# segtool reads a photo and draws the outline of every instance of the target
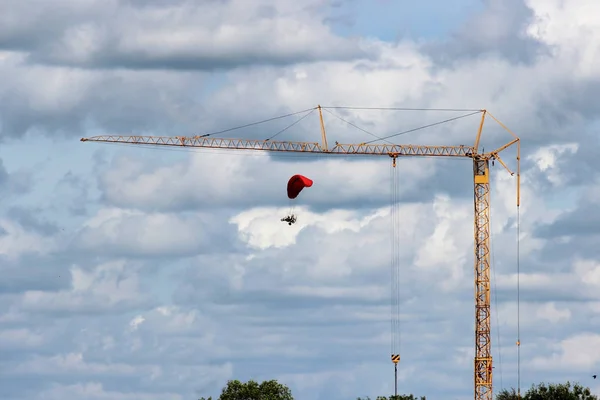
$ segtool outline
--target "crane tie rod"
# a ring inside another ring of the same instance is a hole
[[[481,110],[465,110],[468,111],[473,111],[468,114],[455,117],[423,126],[404,131],[384,137],[381,137],[353,123],[330,111],[328,108],[365,109],[363,108],[337,107],[321,107],[326,111],[333,116],[353,127],[367,134],[376,138],[376,139],[363,144],[369,144],[381,140],[393,145],[394,144],[387,139],[409,133],[419,130],[449,122],[484,112]],[[459,109],[401,109],[406,110],[422,111],[426,110],[445,111],[463,111]],[[392,108],[386,108],[382,110],[396,110]],[[379,108],[367,108],[370,109],[381,109]]]
[[[392,111],[436,111],[459,112],[482,112],[485,110],[479,109],[463,109],[441,108],[411,108],[389,107],[359,107],[337,106],[322,106],[323,109],[337,109],[360,110],[369,110]]]
[[[198,137],[207,137],[220,134],[239,129],[241,129],[253,126],[272,121],[304,113],[317,109],[317,107],[313,107],[308,109],[276,117],[271,118],[256,122],[250,123],[243,125],[219,131],[217,131],[201,135]]]
[[[380,140],[386,140],[391,138],[409,133],[427,128],[434,126],[443,124],[449,122],[481,113],[482,111],[477,110],[473,112],[441,121],[422,126],[404,131],[383,137],[384,138],[377,139]],[[363,144],[370,144],[378,140],[375,140],[369,141]]]
[[[323,109],[341,109],[364,110],[386,110],[409,111],[452,111],[456,112],[461,111],[469,111],[472,113],[420,127],[398,133],[381,138],[374,134],[366,131],[356,126],[355,127],[379,139],[378,140],[386,140],[390,138],[433,126],[438,125],[482,112],[482,110],[466,109],[455,109],[433,108],[429,109],[425,108],[412,108],[358,107],[345,107],[337,106],[335,107],[320,107]],[[307,109],[275,117],[230,128],[222,130],[199,135],[200,138],[213,136],[228,132],[253,126],[305,113],[311,114],[309,113],[315,110],[319,107],[312,107]],[[301,122],[299,121],[305,118],[300,118],[297,122]],[[273,136],[275,136],[283,132],[279,132]],[[366,143],[372,143],[377,140],[372,141]],[[348,123],[348,121],[343,121]]]

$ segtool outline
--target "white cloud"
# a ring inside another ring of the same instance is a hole
[[[198,310],[183,310],[175,306],[160,306],[149,311],[142,316],[137,317],[131,321],[130,325],[136,324],[136,330],[157,334],[172,335],[201,334],[205,336],[208,341],[213,339],[214,322],[203,316]]]
[[[29,361],[16,365],[11,373],[20,374],[28,374],[43,375],[56,374],[60,375],[65,374],[75,374],[101,376],[103,375],[124,376],[135,375],[139,373],[144,373],[139,366],[134,367],[130,365],[115,363],[106,364],[102,363],[87,362],[84,358],[82,353],[68,353],[70,354],[59,355],[46,358],[41,357],[37,357]]]
[[[359,212],[344,210],[332,210],[326,213],[316,213],[308,211],[305,207],[297,208],[293,206],[287,209],[261,208],[252,208],[233,217],[229,222],[238,225],[239,235],[249,246],[258,250],[264,250],[271,247],[282,248],[295,244],[297,236],[305,227],[314,227],[328,234],[332,234],[344,231],[358,232],[372,221],[389,215],[389,210],[385,209],[375,210],[365,217]],[[279,217],[287,216],[291,212],[299,218],[295,224],[291,225],[281,222]]]
[[[17,223],[8,219],[0,220],[0,228],[6,233],[0,236],[0,254],[14,260],[20,256],[27,253],[36,253],[47,254],[57,248],[56,244],[53,238],[45,237],[37,233],[29,231]]]
[[[579,276],[581,280],[584,285],[589,286],[593,289],[600,289],[600,263],[595,260],[577,260],[573,267],[574,272]]]
[[[562,340],[555,347],[555,349],[550,356],[539,356],[531,360],[531,366],[538,369],[556,369],[559,364],[563,368],[570,368],[584,372],[589,372],[600,365],[600,335],[589,332],[583,332]]]
[[[7,43],[18,42],[18,33],[32,42],[24,49],[31,51],[36,59],[57,63],[94,67],[123,67],[201,69],[229,68],[247,64],[275,64],[299,62],[304,60],[350,58],[361,54],[358,42],[333,35],[328,26],[315,16],[315,11],[324,5],[317,0],[300,4],[290,1],[281,1],[276,4],[265,1],[250,3],[238,0],[225,3],[193,3],[180,1],[155,5],[149,4],[143,7],[118,1],[102,2],[96,0],[76,5],[63,5],[69,12],[59,12],[45,2],[36,4],[37,13],[31,13],[20,7],[18,2],[9,2],[4,11],[5,33]],[[49,24],[43,37],[36,28],[44,16]],[[28,15],[19,26],[13,22],[24,15]],[[30,45],[44,43],[38,47]]]
[[[529,26],[528,33],[533,36],[553,46],[557,55],[564,57],[563,60],[569,58],[573,61],[578,60],[572,72],[582,78],[588,78],[597,77],[597,71],[594,67],[600,57],[595,49],[595,44],[600,40],[600,36],[597,32],[600,24],[596,16],[600,10],[597,3],[589,0],[585,1],[527,0],[528,5],[534,10],[537,20]]]
[[[521,322],[521,326],[526,327],[546,326],[559,325],[570,321],[573,313],[571,310],[576,307],[568,304],[557,305],[556,302],[552,302],[532,303],[524,302],[520,304]],[[497,311],[501,325],[512,328],[516,328],[517,324],[517,306],[516,302],[508,302],[501,304]]]
[[[568,143],[570,144],[552,145],[540,148],[533,153],[527,156],[527,159],[533,160],[539,169],[547,175],[547,179],[554,185],[560,185],[564,183],[563,177],[556,172],[557,164],[558,160],[564,153],[569,152],[573,154],[577,153],[579,147],[579,143]]]
[[[57,385],[38,394],[35,398],[41,400],[59,400],[75,398],[83,398],[91,400],[158,400],[167,397],[174,400],[183,400],[184,397],[175,393],[128,393],[105,390],[101,383],[93,382],[87,382],[70,385]]]
[[[595,261],[574,259],[571,265],[563,266],[557,272],[556,270],[544,272],[521,272],[519,279],[521,288],[525,292],[548,293],[552,298],[552,292],[555,298],[563,298],[564,295],[572,299],[583,299],[593,301],[600,298],[598,275],[600,270],[600,266]],[[516,288],[517,277],[516,273],[510,273],[497,276],[497,285],[502,289],[511,289]]]
[[[19,349],[33,347],[38,347],[44,343],[44,337],[27,329],[21,328],[11,329],[0,330],[0,349],[2,346],[5,350],[14,349]]]
[[[19,306],[24,310],[38,312],[94,312],[110,310],[126,309],[133,306],[138,306],[144,302],[146,298],[140,291],[138,273],[129,266],[127,261],[119,260],[97,266],[90,272],[74,265],[71,269],[72,289],[55,292],[37,291],[28,291],[23,294]]]
[[[99,253],[110,252],[123,255],[162,256],[194,254],[207,246],[212,241],[207,231],[211,223],[210,219],[201,214],[182,216],[174,214],[162,214],[158,213],[146,214],[141,212],[124,210],[116,208],[100,209],[96,216],[85,222],[75,241],[79,247],[86,251]]]
[[[464,267],[466,259],[465,249],[473,243],[470,235],[472,228],[472,223],[469,212],[469,208],[462,206],[457,207],[446,197],[440,197],[433,203],[433,212],[436,218],[434,231],[429,237],[425,238],[418,251],[415,265],[435,274],[444,287],[459,284],[464,281]],[[448,268],[446,273],[440,272]]]
[[[130,321],[129,325],[131,330],[134,331],[138,329],[139,325],[141,325],[144,321],[145,323],[145,318],[140,315],[139,315]]]
[[[368,160],[349,163],[333,158],[314,159],[309,163],[293,159],[274,162],[264,153],[227,154],[218,151],[193,153],[183,162],[166,165],[157,165],[148,159],[143,160],[120,157],[116,158],[111,168],[103,171],[99,182],[107,199],[116,206],[127,208],[161,209],[174,210],[235,206],[239,207],[288,203],[285,193],[287,182],[291,176],[300,173],[310,177],[315,177],[313,186],[303,191],[297,199],[289,204],[337,205],[360,201],[367,203],[386,202],[389,197],[388,171],[390,167],[389,159]],[[430,178],[434,174],[433,161],[421,160],[417,163],[400,160],[397,169],[402,173],[400,195],[407,196],[420,189],[417,180]],[[265,175],[266,170],[270,171],[269,175]]]

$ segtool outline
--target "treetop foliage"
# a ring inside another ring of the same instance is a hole
[[[400,395],[394,396],[394,395],[387,397],[383,396],[379,396],[374,400],[426,400],[426,396],[422,396],[418,398],[416,397],[412,394],[408,395]],[[362,398],[358,397],[357,400],[371,400],[370,397],[366,397]]]
[[[222,392],[218,399],[219,400],[293,400],[293,397],[289,388],[285,385],[279,383],[275,380],[264,381],[260,384],[254,380],[250,380],[244,383],[238,380],[230,380],[222,390]],[[206,398],[203,397],[198,400],[212,400],[212,397]]]
[[[537,385],[533,385],[525,394],[521,395],[521,400],[598,400],[598,396],[592,394],[590,389],[577,383],[573,384],[569,382],[562,384],[551,384],[541,383]],[[496,400],[519,400],[519,396],[514,388],[509,390],[505,389],[499,392],[496,396]]]
[[[519,397],[515,389],[504,389],[497,393],[496,400],[600,400],[598,396],[591,393],[591,389],[576,383],[567,382],[562,384],[551,384],[541,383],[533,386]],[[280,383],[275,380],[264,381],[260,384],[252,379],[245,383],[238,380],[230,380],[222,390],[218,400],[294,400],[290,389],[285,385]],[[387,396],[378,396],[373,400],[427,400],[424,396],[419,397],[409,394],[410,395]],[[358,397],[357,400],[371,400],[371,397]],[[212,400],[212,397],[206,398],[203,397],[198,400]]]

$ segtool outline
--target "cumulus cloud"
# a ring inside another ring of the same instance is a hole
[[[107,131],[113,133],[149,131],[160,126],[163,131],[176,129],[181,122],[197,125],[200,120],[188,113],[186,118],[179,116],[185,108],[191,111],[193,103],[184,88],[189,86],[189,77],[178,76],[165,72],[136,73],[119,71],[102,73],[92,71],[68,69],[55,66],[24,66],[24,56],[14,51],[1,54],[0,71],[5,78],[0,88],[0,100],[5,105],[0,116],[0,125],[2,136],[18,137],[28,133],[43,133],[55,135],[82,136],[82,132]],[[196,76],[195,81],[196,89],[202,89],[203,76]],[[118,105],[124,102],[129,105],[124,108]]]
[[[54,239],[46,236],[26,227],[14,220],[8,218],[0,221],[0,226],[4,234],[0,239],[0,256],[8,258],[14,258],[29,253],[47,254],[56,248]],[[19,214],[14,217],[19,217]]]
[[[90,313],[109,310],[115,311],[137,306],[144,302],[146,296],[139,292],[137,271],[126,270],[126,261],[115,261],[110,263],[100,265],[90,272],[84,270],[75,266],[71,268],[72,289],[68,290],[63,290],[56,292],[49,292],[40,290],[24,292],[20,302],[20,307],[26,311],[43,312],[75,313],[79,312]]]
[[[20,349],[24,348],[37,347],[43,344],[44,338],[40,335],[30,331],[29,329],[8,329],[0,331],[0,340],[1,346],[5,349]]]
[[[536,21],[536,15],[529,3],[521,0],[502,1],[494,0],[485,0],[483,10],[471,16],[468,20],[454,35],[450,40],[428,46],[426,48],[434,58],[449,62],[466,59],[471,59],[481,56],[495,53],[515,63],[533,63],[537,57],[547,51],[546,44],[537,37],[532,35],[527,31]]]
[[[30,172],[22,169],[9,172],[5,169],[3,160],[0,158],[0,191],[4,196],[21,195],[30,191],[32,184],[32,176]]]
[[[173,69],[209,70],[257,64],[283,65],[306,61],[346,59],[363,56],[364,52],[355,41],[334,36],[316,12],[321,2],[313,1],[300,4],[289,1],[274,3],[264,1],[250,4],[242,1],[224,2],[155,2],[145,3],[113,0],[108,2],[90,1],[70,5],[35,2],[35,12],[21,2],[3,2],[3,28],[0,38],[0,47],[24,51],[29,54],[29,61],[90,68]]]
[[[219,252],[226,248],[235,247],[235,243],[231,243],[231,237],[225,229],[222,233],[215,227],[222,222],[213,215],[187,215],[157,214],[149,215],[138,212],[112,208],[100,210],[97,215],[85,222],[74,241],[74,245],[82,251],[89,253],[104,254],[110,253],[119,256],[131,257],[140,256],[144,257],[159,256],[189,256],[200,253]]]
[[[559,363],[570,368],[574,368],[583,372],[586,372],[591,370],[600,363],[600,353],[598,352],[600,339],[599,335],[589,332],[584,332],[573,336],[563,340],[558,344],[554,346],[557,350],[553,352],[551,356],[547,357],[537,357],[532,360],[533,367],[542,369],[553,368],[553,365]]]
[[[155,400],[164,398],[166,396],[175,400],[183,399],[183,396],[173,393],[127,393],[105,390],[103,384],[96,382],[87,382],[82,384],[64,385],[56,385],[42,392],[34,398],[42,400],[49,400],[69,398],[76,398],[85,397],[86,399],[103,400],[128,400],[132,399],[149,400]]]
[[[354,207],[359,203],[366,207],[376,207],[389,202],[390,191],[389,178],[389,166],[375,160],[347,163],[333,158],[313,161],[309,163],[293,160],[281,160],[275,163],[263,154],[243,156],[204,153],[192,154],[184,162],[168,165],[155,165],[147,159],[134,159],[122,157],[115,159],[110,168],[104,170],[99,177],[99,183],[106,201],[118,207],[152,210],[182,210],[232,207],[237,208],[250,204],[268,206],[276,205],[290,206],[311,204],[312,207],[319,209],[343,206]],[[423,160],[416,164],[401,160],[397,166],[402,176],[400,194],[405,201],[419,196],[422,189],[416,184],[419,180],[431,177],[434,171],[431,160]],[[296,200],[289,202],[285,196],[288,179],[297,172],[314,178],[314,187],[304,190]],[[264,175],[265,168],[272,168],[272,174]]]

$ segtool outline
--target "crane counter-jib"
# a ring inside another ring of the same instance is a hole
[[[220,149],[270,151],[328,154],[343,154],[391,156],[397,156],[458,157],[471,158],[475,152],[474,147],[462,145],[452,146],[440,146],[396,144],[343,144],[337,143],[329,149],[325,149],[321,144],[313,142],[272,141],[264,140],[218,138],[194,137],[133,136],[107,135],[87,138],[82,138],[81,141],[149,145]]]

